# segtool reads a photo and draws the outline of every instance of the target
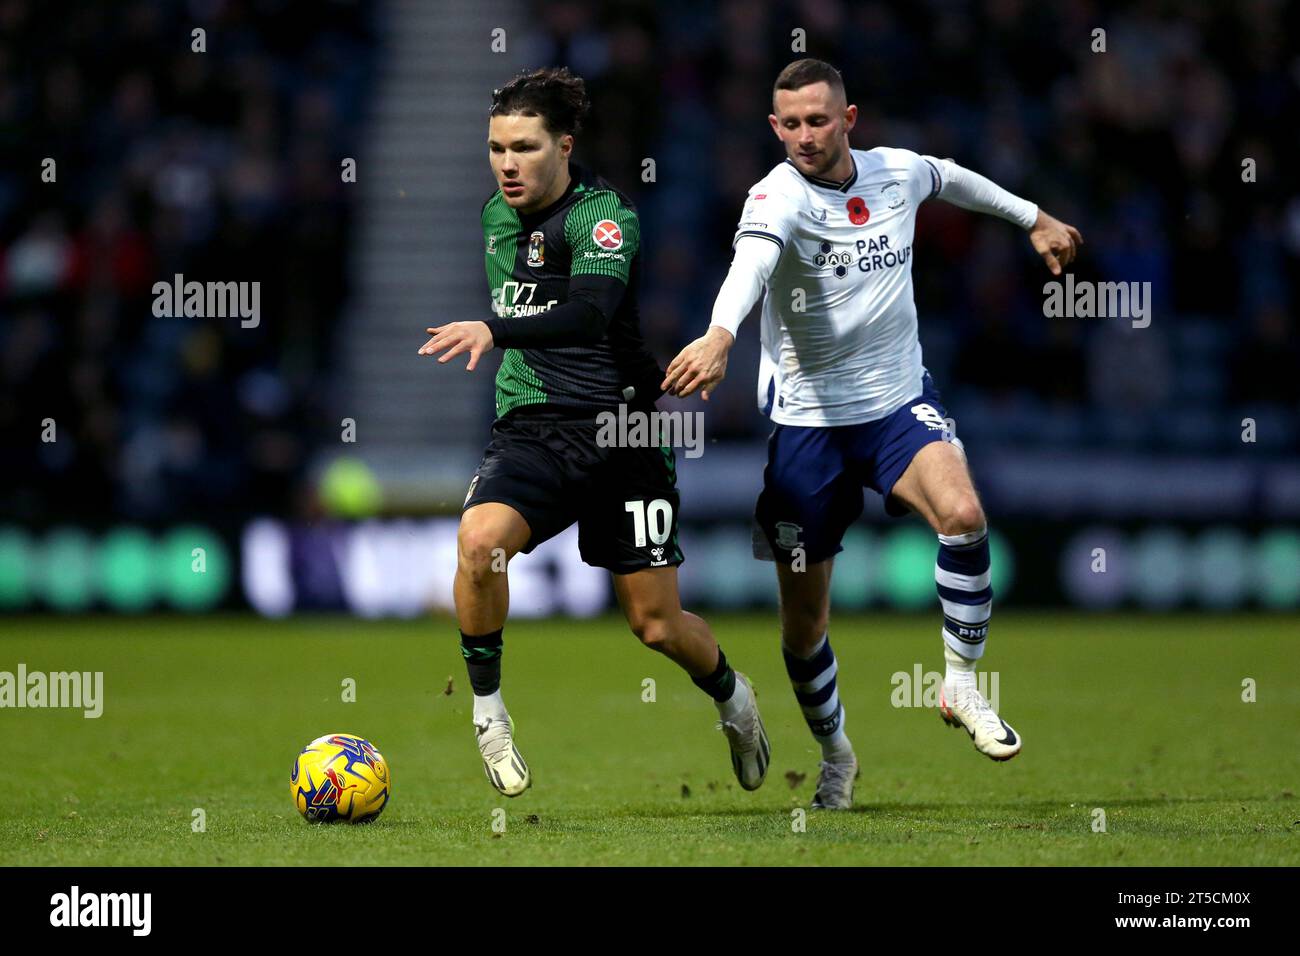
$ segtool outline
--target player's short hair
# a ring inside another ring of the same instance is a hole
[[[782,90],[795,90],[819,82],[826,82],[832,92],[847,100],[843,78],[837,69],[825,61],[813,58],[805,58],[793,62],[786,66],[777,77],[773,90],[773,102],[777,91]]]
[[[556,135],[568,134],[576,136],[590,108],[590,104],[583,79],[573,74],[565,67],[550,67],[520,73],[501,88],[494,90],[489,116],[512,115],[540,116],[547,130]]]

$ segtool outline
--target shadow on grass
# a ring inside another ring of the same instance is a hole
[[[1214,796],[1153,797],[1133,798],[1079,797],[1057,800],[1033,800],[971,803],[958,797],[949,802],[861,802],[848,811],[809,811],[833,815],[841,813],[862,814],[952,814],[973,815],[988,811],[1041,813],[1054,811],[1071,810],[1086,813],[1093,807],[1112,808],[1134,808],[1206,804],[1241,804],[1278,803],[1290,798],[1263,795],[1241,796]],[[684,801],[681,806],[620,810],[611,815],[623,817],[657,817],[668,818],[697,816],[708,817],[758,817],[789,812],[797,807],[758,806],[742,807],[692,806]]]

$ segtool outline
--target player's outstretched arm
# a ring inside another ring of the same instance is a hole
[[[1074,259],[1083,240],[1077,229],[1049,215],[1034,204],[1007,191],[987,178],[948,159],[925,156],[919,159],[928,164],[940,180],[938,195],[941,199],[966,209],[997,216],[1017,224],[1028,231],[1030,240],[1035,249],[1043,258],[1053,275],[1059,275]]]
[[[432,337],[417,353],[428,356],[447,349],[437,360],[442,363],[463,352],[471,353],[467,371],[473,370],[482,354],[494,348],[557,348],[591,344],[604,337],[614,314],[622,301],[626,287],[624,280],[597,274],[578,274],[570,278],[567,302],[534,315],[497,317],[483,321],[463,321],[425,329]]]
[[[1083,244],[1083,239],[1078,229],[1055,218],[1039,208],[1034,226],[1029,231],[1030,241],[1034,248],[1043,258],[1053,275],[1060,275],[1064,267],[1068,267],[1077,255],[1078,247]]]

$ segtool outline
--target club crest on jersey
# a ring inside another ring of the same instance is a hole
[[[544,264],[544,233],[541,231],[533,231],[530,236],[526,263],[530,267],[535,268]]]
[[[781,521],[775,524],[777,546],[785,550],[789,550],[800,546],[800,540],[803,529],[800,525],[794,523]]]
[[[906,198],[903,192],[901,183],[897,181],[892,181],[884,185],[881,190],[882,196],[886,202],[889,209],[896,209],[901,207],[906,204]]]
[[[856,196],[849,199],[846,204],[846,209],[848,213],[850,221],[855,225],[863,225],[868,221],[870,214],[864,199]]]
[[[592,231],[592,239],[596,245],[606,250],[611,251],[621,248],[623,241],[623,236],[620,228],[617,223],[611,220],[605,219],[596,223]]]

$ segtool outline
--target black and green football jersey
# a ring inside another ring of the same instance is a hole
[[[570,162],[570,186],[562,197],[545,209],[524,216],[508,205],[498,189],[482,209],[486,270],[494,314],[500,318],[545,317],[546,312],[569,302],[570,280],[576,276],[604,276],[626,285],[603,336],[596,340],[559,347],[506,347],[496,379],[496,411],[499,418],[523,406],[547,406],[570,413],[576,410],[600,411],[625,403],[645,404],[659,397],[663,371],[643,343],[636,300],[640,263],[640,225],[635,209],[628,198],[601,178]]]

